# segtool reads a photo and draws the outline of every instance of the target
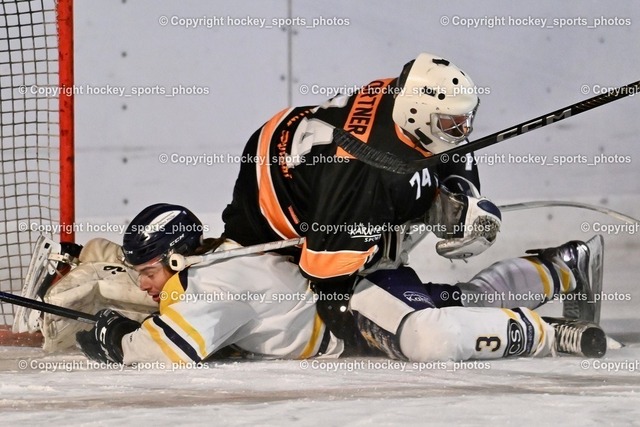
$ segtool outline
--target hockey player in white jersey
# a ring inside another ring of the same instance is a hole
[[[526,257],[498,262],[466,283],[455,285],[424,284],[410,268],[383,269],[358,278],[348,306],[353,315],[353,325],[333,324],[319,315],[315,303],[317,298],[296,265],[280,254],[264,253],[228,259],[211,265],[195,265],[176,274],[169,268],[168,259],[173,254],[190,255],[209,250],[225,250],[238,246],[232,241],[203,239],[201,222],[185,207],[158,203],[145,209],[129,224],[123,243],[124,257],[139,274],[139,284],[159,305],[159,311],[140,323],[107,309],[99,312],[93,329],[76,334],[78,345],[88,357],[96,360],[129,364],[140,362],[204,362],[221,349],[231,347],[243,354],[256,357],[298,359],[313,357],[337,357],[343,355],[381,355],[410,361],[488,359],[516,356],[544,356],[561,352],[600,358],[606,351],[606,336],[597,325],[583,321],[541,318],[533,309],[554,297],[590,285],[584,281],[588,264],[588,249],[582,242],[573,242]],[[356,331],[353,341],[338,339],[335,332],[342,327]],[[525,294],[541,295],[539,299],[517,297]]]

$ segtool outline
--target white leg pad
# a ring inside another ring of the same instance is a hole
[[[411,361],[492,359],[510,356],[544,356],[550,353],[554,342],[554,330],[535,313],[525,308],[516,310],[485,308],[448,307],[440,309],[427,309],[414,312],[407,317],[400,330],[400,347],[404,355]]]

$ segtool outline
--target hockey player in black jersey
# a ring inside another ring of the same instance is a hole
[[[388,152],[407,160],[419,159],[444,152],[464,142],[470,133],[479,102],[473,82],[462,70],[443,58],[428,54],[422,54],[406,65],[398,78],[375,80],[354,94],[338,96],[319,106],[289,108],[278,113],[253,134],[243,152],[244,161],[234,188],[233,199],[223,213],[226,237],[243,245],[248,245],[304,236],[306,241],[296,254],[302,273],[314,282],[341,282],[381,262],[398,266],[399,253],[394,252],[411,227],[420,232],[431,231],[444,240],[438,246],[439,254],[452,258],[461,258],[478,254],[493,243],[500,225],[500,212],[494,204],[481,196],[477,169],[472,157],[457,159],[434,168],[407,174],[397,174],[365,164],[341,149],[334,140],[334,128],[342,129],[362,142],[382,152]]]

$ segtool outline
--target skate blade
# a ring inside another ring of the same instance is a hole
[[[590,307],[587,310],[590,314],[591,319],[586,319],[596,324],[600,323],[603,280],[604,248],[604,240],[602,235],[597,235],[585,242],[590,251],[589,266],[589,279],[591,291],[587,303]]]
[[[622,348],[625,347],[625,344],[612,338],[608,336],[607,337],[607,349],[612,350],[617,350]]]

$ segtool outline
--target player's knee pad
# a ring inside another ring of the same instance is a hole
[[[461,348],[463,326],[458,318],[448,316],[440,309],[424,310],[410,314],[405,320],[399,333],[401,350],[410,361],[461,360],[466,359],[463,354],[465,350]]]
[[[404,319],[411,313],[415,311],[435,307],[434,301],[426,291],[425,287],[412,269],[405,267],[394,270],[379,270],[363,279],[357,284],[350,302],[350,309],[353,314],[359,331],[370,346],[383,352],[388,356],[395,359],[406,359],[400,348],[398,331]]]

